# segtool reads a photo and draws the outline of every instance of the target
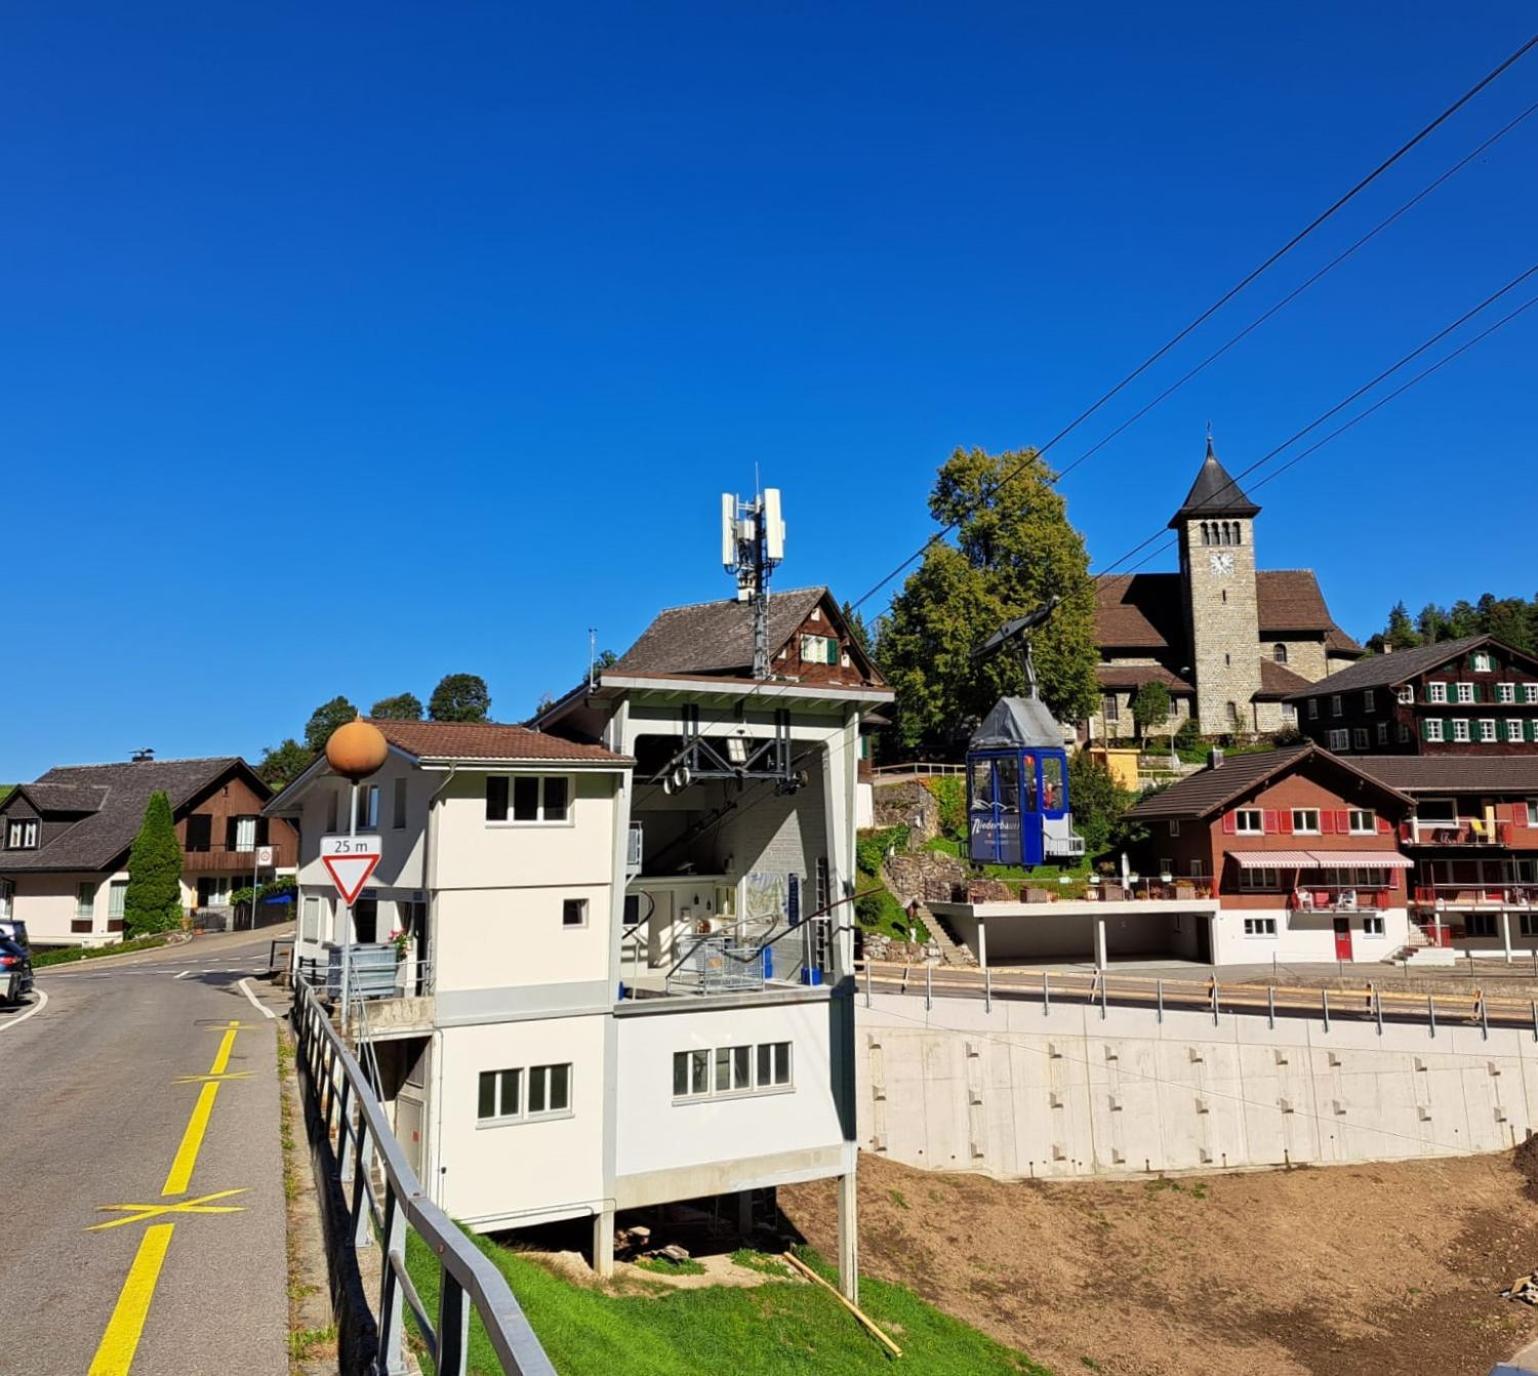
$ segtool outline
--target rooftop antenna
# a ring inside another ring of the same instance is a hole
[[[597,652],[596,648],[597,640],[597,628],[589,626],[588,630],[589,638],[589,663],[587,683],[588,688],[591,692],[595,686],[596,664]]]
[[[755,496],[745,503],[734,493],[723,493],[721,499],[722,531],[722,559],[725,569],[737,578],[737,601],[750,603],[753,610],[753,678],[760,681],[769,678],[768,613],[768,586],[772,569],[783,561],[785,536],[779,489],[758,489],[755,465]]]
[[[155,752],[153,748],[142,748],[132,752],[131,757],[131,762],[137,763],[142,762],[151,762],[154,760]]]

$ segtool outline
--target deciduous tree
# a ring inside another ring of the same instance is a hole
[[[428,715],[431,720],[441,722],[485,722],[489,717],[491,702],[486,682],[477,675],[461,673],[448,675],[441,679],[431,695],[428,706]]]
[[[306,769],[315,757],[315,752],[291,738],[286,738],[279,746],[266,748],[254,772],[274,790],[280,790]]]
[[[371,718],[392,720],[420,721],[423,715],[423,706],[419,698],[409,691],[375,701],[369,713]]]
[[[355,706],[344,696],[338,695],[315,709],[305,726],[304,743],[312,753],[318,753],[324,749],[326,742],[337,727],[355,719],[358,714]]]
[[[1168,726],[1172,708],[1172,700],[1167,685],[1157,680],[1152,680],[1139,687],[1132,704],[1134,720],[1142,736]]]

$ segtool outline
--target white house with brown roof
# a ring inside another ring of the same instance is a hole
[[[1218,461],[1209,438],[1206,457],[1187,496],[1168,524],[1178,534],[1179,572],[1104,575],[1097,579],[1096,636],[1100,652],[1101,709],[1087,725],[1092,740],[1135,735],[1131,707],[1140,686],[1157,680],[1170,689],[1176,721],[1195,716],[1206,734],[1269,733],[1295,723],[1295,711],[1287,696],[1362,656],[1363,650],[1335,624],[1311,570],[1258,570],[1253,522],[1260,511]]]
[[[861,714],[892,696],[842,623],[826,589],[776,595],[770,609],[772,678],[753,680],[750,609],[734,601],[664,612],[619,662],[548,709],[535,728],[380,721],[390,757],[360,792],[361,827],[383,836],[383,859],[353,913],[354,940],[376,945],[405,932],[396,995],[368,1002],[358,1029],[373,1044],[398,1135],[439,1204],[470,1227],[484,1231],[591,1217],[595,1268],[610,1268],[616,1212],[729,1194],[743,1203],[781,1184],[830,1177],[840,1180],[841,1272],[847,1292],[855,1289],[852,935],[855,770]],[[349,786],[319,759],[269,809],[300,821],[300,958],[328,961],[346,919],[319,860],[320,836],[347,828]]]

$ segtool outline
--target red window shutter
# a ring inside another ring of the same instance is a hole
[[[1392,826],[1388,819],[1380,815],[1377,819],[1377,830],[1379,834],[1389,834],[1392,830]]]
[[[1496,821],[1507,823],[1513,823],[1515,810],[1510,803],[1499,803],[1495,805]]]
[[[1276,834],[1280,829],[1277,810],[1265,810],[1263,814],[1263,830],[1269,834]]]
[[[1278,829],[1281,834],[1293,834],[1292,817],[1291,812],[1287,810],[1281,810],[1279,814],[1279,825]]]
[[[1333,834],[1337,829],[1337,813],[1332,810],[1326,809],[1321,811],[1320,825],[1322,834]]]
[[[1224,814],[1222,822],[1222,829],[1225,834],[1235,834],[1236,830],[1236,814],[1231,810]]]
[[[1350,832],[1350,819],[1348,810],[1337,810],[1335,814],[1337,832],[1344,834]]]

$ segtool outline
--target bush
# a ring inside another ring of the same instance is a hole
[[[938,805],[940,825],[943,833],[959,841],[965,840],[968,834],[968,826],[966,806],[966,780],[960,776],[937,776],[924,779],[923,785],[935,799]]]
[[[909,829],[905,824],[864,832],[857,839],[856,861],[858,870],[863,874],[877,875],[887,850],[895,848],[900,851],[908,848]]]
[[[1202,746],[1202,738],[1197,720],[1193,717],[1187,717],[1182,722],[1175,735],[1175,745],[1177,750],[1182,752],[1195,750],[1199,750]]]

